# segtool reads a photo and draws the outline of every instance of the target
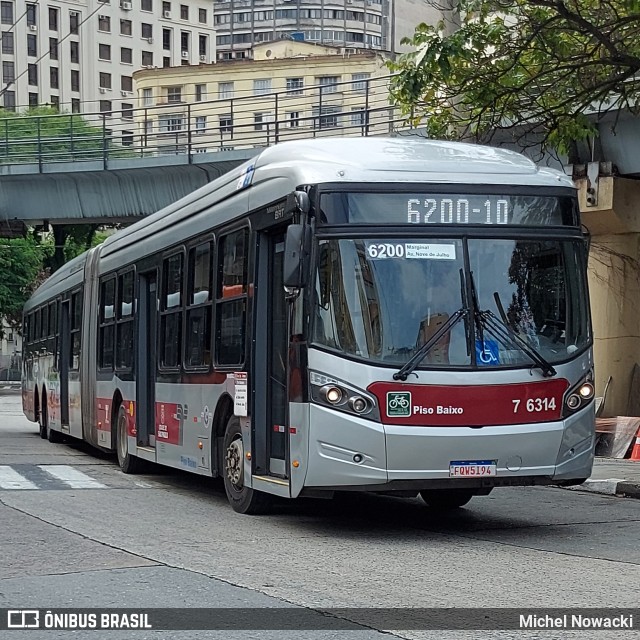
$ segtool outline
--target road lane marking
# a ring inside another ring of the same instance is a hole
[[[57,479],[62,481],[74,489],[98,489],[107,488],[105,485],[94,480],[85,474],[67,465],[37,465],[43,471]]]
[[[23,490],[32,490],[37,489],[39,487],[9,466],[0,466],[0,489]]]

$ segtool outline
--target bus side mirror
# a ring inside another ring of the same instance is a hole
[[[299,224],[291,224],[287,229],[285,244],[283,266],[283,283],[285,287],[296,288],[300,288],[305,283],[309,258],[311,239],[311,230],[308,226]]]

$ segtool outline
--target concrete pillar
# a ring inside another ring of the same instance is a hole
[[[589,279],[594,338],[594,352],[596,372],[596,394],[602,396],[608,377],[612,378],[602,416],[627,415],[633,370],[636,363],[640,364],[640,182],[610,176],[599,178],[596,204],[588,203],[587,179],[576,180],[579,191],[582,220],[592,234],[592,239],[589,263]]]

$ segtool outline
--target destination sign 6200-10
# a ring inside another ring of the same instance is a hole
[[[480,197],[447,197],[443,196],[419,198],[412,198],[407,201],[407,222],[413,224],[477,224],[504,225],[509,224],[510,212],[509,199],[488,196]]]

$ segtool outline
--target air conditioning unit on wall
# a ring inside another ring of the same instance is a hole
[[[120,7],[124,10],[132,10],[132,4],[131,2],[123,1],[122,3],[121,1]]]
[[[187,51],[182,51],[182,58],[189,58],[189,52]]]
[[[163,13],[163,17],[168,19],[172,16],[171,15],[170,11],[164,11]]]

